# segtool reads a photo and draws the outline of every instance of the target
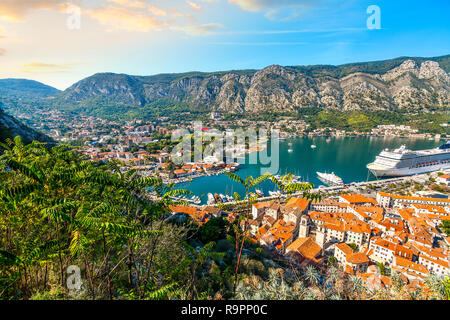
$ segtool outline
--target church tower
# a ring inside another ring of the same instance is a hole
[[[309,236],[310,230],[310,219],[308,215],[307,214],[303,214],[300,220],[300,225],[298,237],[301,238],[305,238]]]
[[[316,232],[316,243],[322,248],[323,248],[326,241],[325,238],[326,231],[324,226],[322,225],[320,226],[318,226],[318,228]]]

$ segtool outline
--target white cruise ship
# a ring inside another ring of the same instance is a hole
[[[433,149],[414,151],[408,150],[403,144],[400,148],[393,150],[386,149],[377,156],[374,162],[367,165],[367,168],[377,177],[390,177],[405,176],[430,172],[435,171],[450,169],[450,141],[447,141],[445,144],[437,148]]]
[[[343,180],[341,178],[334,174],[334,172],[330,174],[328,173],[326,173],[316,172],[320,180],[325,183],[329,185],[339,185],[343,184]]]

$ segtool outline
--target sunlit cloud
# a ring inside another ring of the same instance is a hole
[[[33,11],[40,10],[61,10],[64,6],[67,1],[61,0],[0,0],[0,18],[2,18],[11,21],[20,22],[25,21],[26,15]]]
[[[80,64],[79,63],[61,64],[54,64],[38,62],[34,62],[30,63],[24,64],[21,67],[21,71],[25,73],[57,73],[70,72],[72,68]]]
[[[111,7],[104,7],[100,8],[90,9],[86,12],[92,19],[96,20],[101,24],[109,27],[113,30],[118,30],[137,31],[146,32],[152,30],[162,30],[166,25],[166,23],[150,15],[148,15],[131,10],[127,8]]]
[[[290,42],[215,42],[211,43],[212,45],[229,46],[303,46],[312,44],[309,42],[301,42],[294,41]]]
[[[265,16],[269,19],[274,20],[291,20],[296,19],[302,16],[305,12],[313,7],[323,1],[319,0],[228,0],[229,3],[239,6],[242,10],[253,12],[265,12]]]
[[[192,26],[182,27],[173,27],[172,29],[176,30],[180,30],[186,33],[187,34],[195,36],[206,36],[215,34],[217,31],[222,30],[227,28],[223,24],[217,23],[208,23],[210,24],[205,24]]]
[[[194,10],[198,12],[201,12],[202,10],[202,6],[196,3],[190,1],[186,1],[187,4]]]
[[[144,1],[138,0],[106,0],[109,2],[120,5],[125,7],[134,8],[138,8],[142,9],[146,7],[146,3]]]
[[[285,7],[294,7],[305,6],[305,5],[309,6],[313,4],[320,2],[316,0],[228,0],[230,4],[235,4],[242,8],[243,10],[256,12],[268,9],[275,9]]]
[[[166,17],[168,15],[167,11],[164,10],[155,6],[150,6],[148,9],[148,10],[152,15],[162,17]]]
[[[176,6],[165,8],[156,5],[153,1],[135,0],[100,0],[92,4],[92,1],[88,7],[88,1],[73,2],[82,7],[82,13],[98,23],[106,27],[106,31],[122,30],[140,32],[171,30],[179,30],[190,35],[199,35],[212,34],[214,30],[223,26],[216,23],[211,23],[197,26],[197,21],[193,15],[187,12],[187,8]],[[65,13],[70,1],[64,0],[0,0],[0,18],[16,22],[24,22],[28,16],[34,11],[45,10],[50,10]],[[196,0],[194,1],[185,1],[189,8],[197,12],[202,12],[202,6],[198,3],[213,3],[217,0]]]

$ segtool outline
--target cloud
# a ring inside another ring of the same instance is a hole
[[[162,30],[166,25],[166,23],[158,19],[153,16],[137,12],[126,8],[112,7],[106,7],[96,8],[87,10],[88,15],[102,24],[117,30],[137,31],[146,32],[152,30]]]
[[[253,12],[260,12],[265,11],[266,18],[273,20],[293,20],[298,18],[304,14],[307,10],[312,8],[323,0],[228,0],[229,3],[239,6],[242,10]]]
[[[107,31],[120,30],[143,32],[169,30],[179,30],[190,35],[205,35],[212,34],[216,29],[224,28],[223,25],[216,23],[210,23],[202,25],[196,25],[197,21],[193,15],[187,12],[186,6],[183,10],[175,7],[162,8],[158,6],[154,5],[152,1],[144,0],[98,0],[87,5],[88,1],[73,2],[82,6],[82,12],[91,19],[107,27]],[[23,22],[29,14],[39,10],[51,10],[66,13],[67,6],[70,5],[70,0],[0,0],[0,18],[18,22]],[[188,0],[183,0],[190,8],[198,12],[202,11],[202,6],[198,3],[212,3],[218,0],[195,0],[195,2]]]
[[[1,48],[0,49],[0,56],[1,56],[5,55],[6,51],[5,49]]]
[[[163,17],[167,16],[167,11],[164,10],[155,6],[150,6],[148,9],[148,10],[152,15],[157,16],[163,16]]]
[[[292,41],[294,42],[215,42],[211,43],[212,45],[231,46],[302,46],[309,45],[312,43],[306,42],[298,42]]]
[[[219,23],[210,23],[206,24],[192,26],[180,27],[174,27],[171,29],[180,30],[187,34],[195,36],[205,36],[214,34],[219,30],[225,29],[227,28],[223,25]]]
[[[196,3],[190,1],[186,1],[187,4],[194,10],[198,12],[201,12],[202,10],[202,6]]]
[[[32,11],[41,10],[61,10],[61,9],[67,1],[61,0],[0,0],[0,18],[2,18],[11,21],[24,21],[27,14]]]
[[[146,7],[146,3],[140,0],[106,0],[109,2],[120,5],[126,7],[133,8],[137,8],[142,9]]]
[[[21,67],[21,71],[25,73],[59,73],[68,72],[72,69],[71,68],[79,64],[78,63],[62,64],[53,64],[38,62],[34,62],[30,63],[24,64]]]
[[[227,0],[231,3],[237,5],[243,9],[243,10],[257,12],[269,9],[276,9],[284,7],[291,7],[308,6],[314,4],[319,1],[309,0]]]

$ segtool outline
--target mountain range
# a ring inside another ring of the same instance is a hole
[[[162,74],[151,76],[134,76],[125,74],[99,73],[81,80],[62,92],[42,84],[20,80],[0,80],[0,96],[11,95],[19,96],[24,92],[24,97],[40,99],[57,106],[74,110],[81,106],[95,108],[96,105],[121,105],[129,107],[151,107],[157,105],[173,105],[182,104],[194,109],[203,108],[207,110],[229,113],[243,113],[273,111],[295,111],[305,107],[317,107],[327,109],[352,110],[398,110],[415,111],[430,107],[447,110],[450,102],[450,55],[430,58],[404,57],[389,60],[348,64],[337,66],[326,65],[304,66],[286,66],[272,65],[260,70],[247,70],[214,72],[210,73],[196,72],[177,74]]]
[[[60,90],[44,84],[33,80],[21,79],[0,79],[0,97],[19,98],[41,98],[45,97],[54,96],[58,94]]]

